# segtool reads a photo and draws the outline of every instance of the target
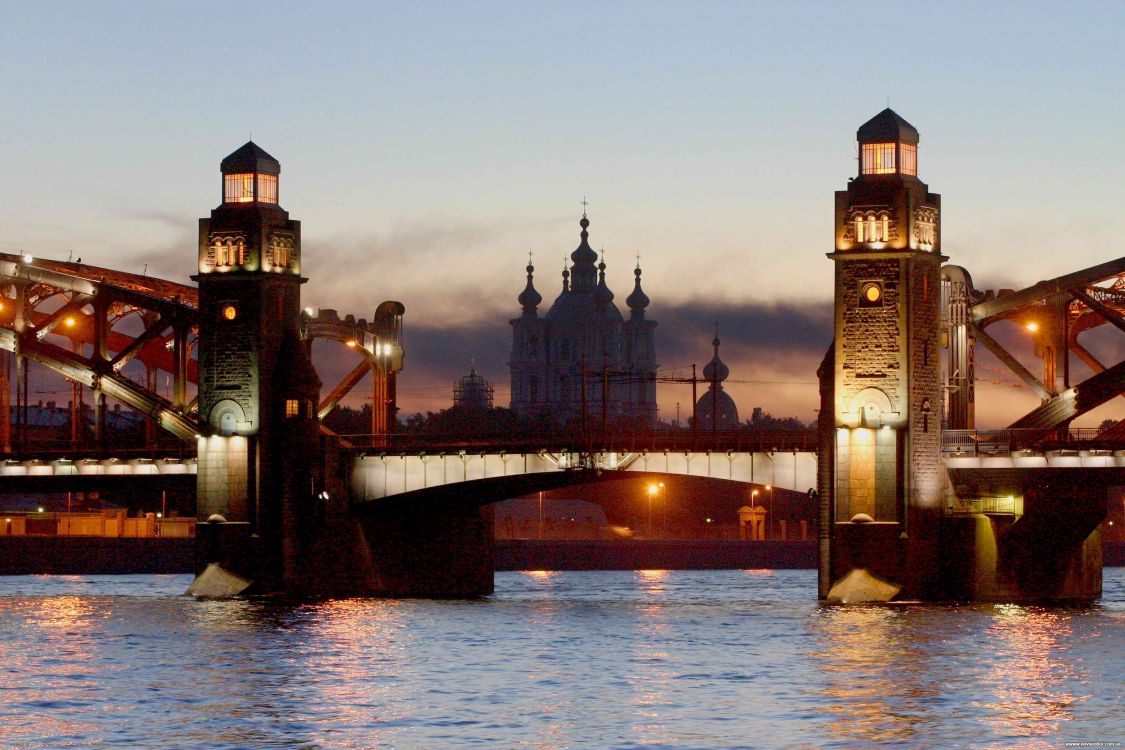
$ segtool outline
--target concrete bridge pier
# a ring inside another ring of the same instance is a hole
[[[1089,488],[1085,490],[1057,491],[1029,491],[1023,497],[1023,515],[1003,513],[982,513],[949,516],[943,519],[941,532],[945,551],[942,569],[946,585],[946,599],[1005,602],[1090,602],[1100,597],[1102,589],[1102,524],[1105,514],[1104,488]]]
[[[437,516],[397,515],[364,519],[360,524],[367,567],[371,574],[372,593],[380,596],[440,598],[470,598],[493,593],[494,561],[493,522],[491,508],[446,511]]]
[[[282,474],[296,473],[275,484],[275,502],[262,503],[262,508],[277,508],[274,524],[268,514],[256,524],[245,521],[201,523],[197,528],[196,582],[191,593],[207,596],[278,595],[299,599],[360,596],[466,598],[487,595],[493,592],[494,553],[492,509],[445,504],[438,508],[398,508],[384,513],[367,511],[362,517],[353,513],[341,464],[341,454],[335,436],[321,436],[319,452],[312,453],[312,460],[291,460]]]

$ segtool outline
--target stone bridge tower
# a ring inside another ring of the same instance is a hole
[[[315,500],[319,486],[314,475],[319,452],[317,406],[320,384],[300,335],[301,240],[300,227],[278,203],[280,163],[250,141],[221,161],[222,204],[199,222],[198,274],[192,277],[199,285],[199,414],[202,425],[198,455],[197,506],[200,520],[218,514],[241,527],[254,546],[253,578],[273,588],[293,573],[299,526],[315,515]]]
[[[856,560],[833,554],[832,582],[859,566],[898,582],[913,577],[907,587],[918,594],[929,586],[933,575],[944,478],[940,439],[942,404],[940,361],[941,248],[940,199],[918,177],[918,131],[889,108],[858,128],[859,173],[835,198],[835,251],[828,256],[835,262],[834,342],[831,397],[834,426],[832,481],[821,488],[831,493],[834,548],[854,550]]]

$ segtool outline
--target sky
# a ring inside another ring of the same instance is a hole
[[[397,299],[405,306],[406,368],[400,377],[400,406],[406,413],[448,407],[454,379],[474,364],[495,385],[498,405],[508,403],[510,327],[530,250],[545,308],[560,291],[563,260],[576,246],[583,198],[589,201],[591,245],[605,250],[608,283],[622,306],[639,255],[663,373],[684,373],[710,359],[714,324],[719,323],[732,394],[745,417],[758,405],[777,416],[816,417],[815,368],[831,338],[833,192],[855,174],[855,129],[888,104],[920,130],[919,176],[943,197],[943,252],[970,271],[978,288],[1018,288],[1125,254],[1118,227],[1125,198],[1123,3],[471,3],[23,3],[0,1],[0,247],[186,281],[195,263],[196,221],[220,202],[218,162],[250,137],[282,162],[280,202],[302,224],[306,303],[368,318],[381,300]],[[980,421],[1006,424],[1038,401],[997,363],[982,354],[978,372]],[[666,384],[657,394],[664,419],[690,408],[690,388]],[[1098,331],[1098,345],[1112,354],[1121,342]],[[1020,356],[1037,371],[1030,349]]]

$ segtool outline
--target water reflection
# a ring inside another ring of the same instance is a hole
[[[0,674],[0,747],[137,747],[153,750],[276,747],[570,748],[575,747],[871,747],[886,741],[909,747],[1030,746],[1111,737],[1119,728],[1122,598],[1090,611],[1003,607],[817,607],[813,571],[624,571],[500,574],[495,597],[483,601],[343,600],[293,606],[251,601],[198,601],[178,595],[189,581],[55,582],[0,580],[0,643],[6,663]],[[1123,571],[1110,574],[1107,590],[1125,592]]]
[[[2,625],[4,669],[0,671],[0,694],[14,700],[5,713],[9,715],[26,712],[37,716],[36,722],[0,721],[0,747],[14,747],[44,732],[60,738],[81,736],[91,728],[84,713],[99,700],[100,675],[92,672],[92,666],[99,658],[99,643],[93,636],[107,616],[106,602],[101,598],[65,595],[56,597],[37,597],[0,601],[0,621]]]
[[[930,720],[927,704],[940,698],[940,686],[929,678],[928,630],[911,626],[911,612],[889,607],[833,607],[820,609],[813,619],[813,636],[822,649],[809,655],[825,674],[824,686],[810,691],[824,698],[824,709],[830,718],[826,726],[831,733],[839,738],[872,743],[913,741]]]
[[[665,616],[667,587],[671,572],[667,570],[641,570],[634,572],[634,579],[645,599],[638,611],[640,617],[637,621],[631,656],[625,677],[633,707],[630,728],[633,740],[643,746],[658,745],[672,741],[666,723],[667,716],[669,683],[677,674],[669,665],[670,660],[669,641],[672,635],[671,624]]]
[[[992,694],[973,703],[987,710],[984,720],[998,735],[1029,738],[1057,737],[1065,723],[1073,719],[1072,706],[1081,699],[1069,688],[1084,681],[1085,676],[1075,662],[1063,657],[1067,647],[1059,645],[1074,637],[1070,622],[1074,612],[1066,610],[1051,610],[1013,605],[996,606],[986,636],[992,645],[993,654],[981,679],[982,687]],[[1026,747],[1053,747],[1054,743],[1043,739]]]
[[[822,699],[829,733],[839,738],[874,743],[890,741],[922,742],[942,724],[945,737],[971,744],[981,742],[981,730],[997,739],[1021,738],[1020,747],[1053,747],[1073,716],[1074,707],[1086,698],[1075,690],[1089,681],[1080,661],[1067,657],[1067,643],[1074,643],[1073,611],[1002,605],[964,606],[915,606],[823,607],[812,617],[812,636],[822,649],[809,655],[824,676],[824,686],[809,691]],[[960,720],[949,723],[951,706]]]

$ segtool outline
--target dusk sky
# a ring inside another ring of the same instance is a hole
[[[713,325],[719,322],[735,399],[744,417],[757,405],[778,416],[816,417],[815,367],[831,337],[833,194],[855,173],[854,130],[888,104],[920,130],[919,176],[942,196],[944,251],[984,288],[1020,287],[1125,254],[1119,230],[1125,197],[1124,5],[1120,3],[564,3],[120,3],[74,4],[4,2],[0,4],[0,175],[0,249],[119,268],[185,281],[195,264],[196,220],[219,204],[219,160],[251,138],[282,162],[280,202],[303,226],[306,303],[369,318],[379,301],[393,298],[406,304],[406,368],[400,379],[400,405],[405,412],[448,407],[454,378],[466,372],[472,357],[507,406],[510,327],[531,249],[544,310],[560,291],[563,260],[576,246],[583,196],[589,200],[591,245],[605,248],[608,283],[622,306],[639,253],[663,371],[683,373],[709,359]],[[1038,402],[993,360],[981,357],[979,421],[1008,422]],[[658,393],[662,418],[691,407],[688,388],[663,385]],[[1098,344],[1117,347],[1116,330]]]

